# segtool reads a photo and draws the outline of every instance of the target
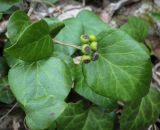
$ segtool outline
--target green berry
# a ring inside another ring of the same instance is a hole
[[[89,41],[89,36],[87,35],[81,35],[80,40],[82,43],[87,44]]]
[[[90,36],[89,34],[89,39],[91,42],[96,41],[97,41],[97,39],[95,35],[91,34]]]
[[[88,44],[84,44],[84,46],[83,44],[81,50],[83,54],[90,54],[91,53],[91,49],[89,45]]]
[[[100,55],[96,52],[92,54],[92,60],[94,61],[98,60],[99,56]]]
[[[94,43],[93,41],[90,45],[90,47],[93,51],[97,51],[98,45],[98,43],[94,41]]]
[[[81,59],[83,63],[87,64],[91,61],[92,57],[89,55],[83,55]]]

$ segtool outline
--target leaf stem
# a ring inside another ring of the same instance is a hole
[[[54,39],[53,40],[54,43],[62,45],[71,47],[81,50],[81,47],[76,45],[71,44],[62,42]]]
[[[0,118],[0,122],[9,115],[18,104],[19,103],[15,103],[12,107],[5,115]]]

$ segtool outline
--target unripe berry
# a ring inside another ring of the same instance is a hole
[[[91,42],[96,41],[97,41],[97,39],[95,35],[91,34],[90,36],[89,34],[89,39]]]
[[[90,45],[90,47],[93,51],[97,51],[98,45],[98,43],[94,41],[94,43],[93,41]]]
[[[94,61],[98,60],[99,56],[100,55],[96,52],[92,54],[92,60]]]
[[[82,43],[87,44],[89,41],[89,36],[87,35],[81,35],[80,40]]]
[[[89,45],[88,44],[84,44],[84,46],[83,44],[81,50],[83,54],[90,54],[91,53],[91,49]]]
[[[81,59],[83,63],[87,64],[90,63],[90,62],[92,58],[90,55],[83,55]]]

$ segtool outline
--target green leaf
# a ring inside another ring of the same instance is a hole
[[[8,37],[11,42],[11,44],[15,44],[21,34],[28,25],[32,23],[31,22],[28,16],[27,16],[25,12],[21,11],[17,11],[15,12],[10,16],[7,26],[7,31]]]
[[[44,0],[49,2],[51,3],[54,4],[59,1],[57,0]]]
[[[44,20],[46,21],[49,27],[51,37],[53,37],[53,38],[59,33],[61,29],[65,27],[65,24],[64,23],[52,18],[45,18]]]
[[[85,98],[89,100],[97,105],[99,105],[99,106],[107,108],[109,110],[115,110],[113,109],[117,108],[117,102],[114,100],[112,100],[106,97],[104,97],[95,93],[95,92],[91,90],[85,80],[82,70],[81,64],[79,65],[77,65],[75,71],[76,69],[75,75],[76,79],[75,80],[75,88],[74,88],[76,92]]]
[[[60,59],[55,57],[51,57],[51,58],[44,60],[36,61],[38,62],[29,63],[23,62],[25,63],[19,63],[12,67],[10,71],[9,72],[9,83],[11,87],[11,89],[16,98],[21,104],[26,114],[26,122],[30,129],[37,130],[42,130],[48,128],[54,121],[63,111],[65,108],[66,104],[64,100],[68,95],[70,91],[72,85],[72,81],[71,76],[69,69],[65,63],[61,60]]]
[[[16,58],[26,61],[35,61],[43,59],[48,57],[52,54],[53,50],[53,43],[51,38],[49,35],[49,28],[46,22],[42,20],[41,21],[34,23],[27,27],[23,33],[21,35],[17,42],[17,43],[6,49],[5,48],[6,53],[7,53],[15,57]]]
[[[125,31],[126,32],[136,40],[139,42],[144,42],[144,41],[147,36],[149,32],[149,24],[145,21],[142,19],[135,17],[131,16],[133,17],[129,17],[128,22],[128,23],[122,26],[121,29]]]
[[[158,12],[154,12],[156,13],[152,13],[151,16],[157,20],[160,21],[160,13]]]
[[[86,105],[81,102],[77,102],[79,103],[72,103],[68,104],[68,106],[59,118],[58,117],[57,124],[58,130],[114,130],[114,125],[115,117],[114,113],[107,113],[104,111],[96,107],[90,106],[92,107],[87,107]]]
[[[68,19],[64,21],[63,21],[65,25],[65,26],[55,38],[57,40],[61,41],[65,43],[71,44],[80,45],[81,41],[80,43],[80,37],[82,33],[83,35],[83,28],[81,23],[78,19],[74,18],[70,18],[72,19]],[[55,45],[55,50],[59,51],[60,52],[66,53],[70,55],[72,55],[75,51],[76,49],[75,48],[59,45]]]
[[[0,21],[2,19],[3,15],[3,13],[0,13]]]
[[[148,94],[144,97],[142,99],[140,102],[136,103],[133,102],[125,106],[122,114],[121,121],[121,130],[142,130],[146,128],[151,124],[155,123],[159,116],[160,110],[160,101],[159,103],[160,96],[160,92],[158,90],[151,88]]]
[[[0,102],[6,103],[7,104],[11,104],[15,99],[13,95],[10,90],[8,82],[8,80],[5,76],[5,78],[0,78]]]
[[[0,12],[3,12],[7,10],[13,6],[14,5],[22,1],[23,0],[0,0]]]
[[[99,18],[96,14],[92,12],[87,10],[84,10],[80,12],[77,17],[79,21],[80,20],[81,21],[83,25],[83,29],[85,34],[94,34],[96,35],[105,30],[109,29],[110,27]]]
[[[92,62],[88,64],[83,64],[83,74],[89,87],[98,94],[101,95],[117,100],[130,101],[136,98],[140,98],[146,95],[149,90],[149,86],[151,79],[151,63],[149,55],[143,50],[139,44],[128,35],[124,32],[118,29],[111,29],[103,32],[98,35],[98,39],[99,49],[98,47],[99,59],[96,61]]]
[[[7,75],[9,67],[8,66],[5,59],[3,58],[5,57],[0,57],[0,78],[1,78],[6,75]]]

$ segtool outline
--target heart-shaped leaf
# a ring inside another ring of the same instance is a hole
[[[0,0],[0,12],[6,11],[7,10],[13,6],[14,5],[22,1],[23,0]]]
[[[138,102],[137,103],[133,102],[125,106],[122,114],[121,121],[121,130],[142,130],[146,128],[151,124],[155,123],[159,116],[160,112],[160,101],[159,103],[160,96],[160,92],[157,90],[153,88],[151,88],[148,94],[144,97]]]
[[[26,14],[25,12],[21,11],[17,11],[15,12],[10,16],[7,26],[7,31],[8,37],[11,43],[11,44],[15,44],[17,40],[26,27],[30,24],[31,24],[31,22],[29,18]]]
[[[67,96],[68,95],[71,88],[72,82],[70,71],[66,64],[61,60],[60,59],[55,57],[51,57],[51,58],[45,60],[41,60],[36,62],[30,63],[23,62],[13,66],[9,73],[9,83],[11,87],[11,89],[16,98],[21,104],[25,111],[26,115],[26,122],[30,129],[37,130],[42,130],[49,127],[54,121],[63,111],[66,105],[64,101],[64,100]]]
[[[77,19],[80,20],[83,26],[84,35],[85,34],[94,34],[96,35],[105,30],[109,29],[110,27],[99,18],[96,14],[92,12],[87,10],[84,10],[82,11],[78,14]]]
[[[82,103],[83,102],[79,102],[77,103],[72,103],[68,104],[68,106],[59,118],[58,117],[57,124],[58,130],[114,130],[114,125],[115,117],[114,113],[106,113],[105,111],[93,106],[87,107],[87,105]]]
[[[125,31],[126,32],[136,40],[139,42],[144,42],[144,40],[147,36],[149,32],[149,24],[145,21],[142,19],[135,17],[129,17],[128,22],[128,23],[122,26],[121,29]]]
[[[86,65],[87,64],[83,64],[83,74],[85,78],[87,83],[92,90],[101,95],[115,99],[120,100],[126,101],[130,101],[136,98],[140,98],[146,95],[149,90],[149,86],[151,79],[151,63],[149,55],[143,50],[139,44],[123,31],[116,29],[111,29],[103,32],[98,35],[98,42],[99,48],[98,46],[99,59]]]
[[[48,57],[52,54],[53,50],[53,43],[51,38],[49,34],[49,28],[47,24],[44,20],[41,20],[41,21],[34,23],[27,27],[23,33],[21,35],[17,42],[17,43],[6,49],[5,50],[7,53],[19,59],[26,61],[35,61],[43,59]]]
[[[112,110],[116,108],[117,106],[117,102],[114,100],[108,99],[110,98],[104,97],[102,96],[97,94],[89,88],[88,84],[87,84],[83,75],[82,68],[81,64],[79,65],[77,65],[75,71],[76,69],[75,78],[75,91],[79,94],[85,98],[89,100],[95,104],[100,106],[103,107],[107,108],[108,110]]]

